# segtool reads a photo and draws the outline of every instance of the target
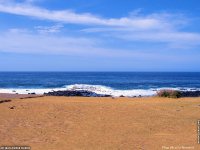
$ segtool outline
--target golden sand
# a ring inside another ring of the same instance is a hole
[[[14,99],[10,102],[0,103],[0,146],[7,145],[11,146],[22,145],[30,146],[34,150],[141,150],[158,150],[166,149],[170,147],[179,148],[200,149],[200,145],[197,144],[197,119],[200,119],[200,98],[183,98],[179,99],[159,98],[154,97],[148,98],[100,98],[56,97],[38,97],[40,98],[20,99]]]

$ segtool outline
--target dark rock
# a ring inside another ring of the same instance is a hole
[[[34,92],[32,93],[27,93],[30,95],[35,95],[37,93]]]
[[[94,92],[83,90],[75,91],[69,90],[65,90],[67,91],[55,91],[47,93],[46,93],[43,95],[50,96],[74,96],[89,97],[111,97],[111,95],[102,94],[98,94]]]
[[[181,97],[200,97],[200,91],[181,91]]]
[[[0,100],[0,103],[11,102],[11,100]]]

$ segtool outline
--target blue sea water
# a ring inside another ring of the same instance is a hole
[[[196,90],[200,89],[200,72],[0,72],[0,92],[16,92],[18,89],[18,93],[23,92],[21,93],[26,93],[25,90],[28,91],[40,90],[41,93],[45,91],[59,89],[69,89],[67,88],[78,90],[82,89],[103,92],[110,92],[119,93],[123,95],[123,91],[127,93],[127,92],[133,96],[135,91],[140,90],[134,95],[141,94],[142,96],[142,92],[153,91],[164,88],[177,88],[183,90]]]

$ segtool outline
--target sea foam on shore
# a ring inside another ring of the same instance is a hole
[[[117,97],[122,96],[132,97],[135,96],[151,96],[156,94],[156,91],[155,91],[151,89],[146,89],[148,90],[142,89],[124,90],[116,90],[109,87],[99,85],[95,85],[77,84],[73,84],[75,85],[71,85],[61,88],[53,88],[35,89],[12,89],[0,89],[0,93],[4,93],[15,94],[15,93],[22,94],[32,94],[30,93],[38,94],[42,94],[55,91],[87,91],[92,92],[98,94],[105,95],[109,95]]]
[[[57,91],[86,91],[94,93],[101,95],[108,95],[116,97],[123,96],[127,97],[144,96],[151,96],[156,95],[157,91],[164,89],[178,90],[181,91],[197,91],[200,89],[184,88],[167,88],[149,89],[139,89],[123,90],[115,89],[108,87],[100,85],[96,85],[80,84],[74,84],[72,85],[68,85],[64,87],[58,88],[32,88],[22,89],[14,88],[4,89],[0,89],[0,93],[19,94],[36,94],[43,95],[41,94]]]

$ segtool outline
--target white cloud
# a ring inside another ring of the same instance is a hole
[[[35,29],[40,33],[57,33],[61,31],[61,30],[64,26],[60,24],[56,24],[58,25],[48,26],[36,26]]]
[[[79,14],[81,13],[76,13],[70,10],[59,10],[53,11],[55,10],[50,10],[34,6],[25,4],[26,3],[15,3],[1,2],[0,5],[0,12],[8,13],[17,15],[21,15],[26,16],[49,20],[58,22],[67,23],[79,24],[94,25],[106,26],[125,27],[129,27],[139,29],[159,29],[168,27],[168,28],[172,25],[164,21],[163,18],[159,18],[158,16],[136,16],[117,18],[105,18],[99,17],[89,13],[85,13]]]
[[[0,42],[1,43],[5,43],[0,45],[0,49],[1,51],[10,52],[33,53],[50,54],[63,54],[74,53],[84,51],[82,48],[91,49],[92,46],[95,42],[90,39],[83,38],[77,37],[79,38],[71,37],[61,37],[53,35],[39,34],[32,33],[28,31],[26,32],[25,33],[25,29],[11,29],[7,32],[1,33]]]
[[[99,39],[82,37],[68,36],[59,36],[51,34],[46,34],[34,33],[28,30],[24,29],[11,29],[8,31],[4,32],[0,32],[1,36],[0,37],[0,43],[4,43],[0,45],[0,51],[3,52],[25,53],[32,54],[45,54],[50,55],[48,54],[63,55],[76,56],[80,56],[111,57],[134,57],[142,55],[144,56],[146,54],[143,54],[124,49],[114,49],[107,47],[105,47],[103,42],[99,41]]]
[[[183,48],[185,49],[197,46],[200,46],[200,34],[198,33],[186,32],[175,30],[168,30],[170,29],[156,31],[154,30],[140,30],[129,28],[122,28],[116,27],[112,28],[108,27],[103,27],[99,28],[86,28],[81,30],[81,32],[93,34],[96,34],[105,36],[105,38],[111,37],[112,38],[122,39],[122,40],[135,42],[140,41],[144,42],[157,43],[165,43],[168,48]]]
[[[147,15],[140,15],[140,9],[130,13],[130,16],[118,18],[107,18],[99,17],[95,15],[88,13],[77,13],[73,11],[69,10],[50,10],[43,8],[38,7],[26,3],[31,0],[29,0],[24,3],[16,3],[11,0],[8,1],[4,0],[0,0],[0,12],[13,14],[16,15],[20,15],[38,19],[50,20],[59,24],[52,27],[38,26],[34,28],[40,33],[54,33],[59,32],[62,28],[61,24],[65,24],[72,23],[70,24],[88,25],[89,28],[81,30],[85,33],[94,33],[97,35],[101,35],[109,37],[114,38],[130,41],[155,42],[162,43],[166,43],[168,47],[173,48],[189,48],[195,46],[199,46],[200,40],[200,33],[185,32],[187,30],[181,31],[181,28],[186,26],[189,20],[181,14],[156,13]]]
[[[88,59],[92,58],[97,59],[102,59],[102,61],[107,60],[111,60],[117,63],[121,62],[122,60],[128,63],[134,62],[135,63],[140,63],[137,61],[154,61],[156,60],[163,61],[163,59],[173,61],[183,61],[188,57],[182,57],[180,53],[180,57],[174,56],[169,53],[169,55],[163,54],[150,47],[146,50],[139,47],[133,48],[135,49],[129,48],[114,48],[107,46],[106,40],[102,41],[100,39],[85,37],[77,36],[79,37],[73,36],[64,36],[53,34],[45,34],[37,33],[30,31],[26,29],[19,29],[16,28],[12,29],[7,30],[9,31],[0,32],[0,43],[4,43],[0,45],[0,52],[18,53],[27,54],[31,54],[54,55],[65,55],[69,57],[84,57]],[[165,47],[161,49],[165,51],[168,49]],[[195,59],[197,60],[198,56],[195,55]]]
[[[117,38],[126,40],[131,41],[138,41],[158,43],[166,43],[168,47],[173,48],[183,48],[185,49],[197,46],[200,46],[200,34],[198,33],[183,32],[173,31],[166,31],[158,32],[148,31],[144,32],[132,31],[126,31],[110,32],[110,34],[107,30],[107,35],[112,36]]]

